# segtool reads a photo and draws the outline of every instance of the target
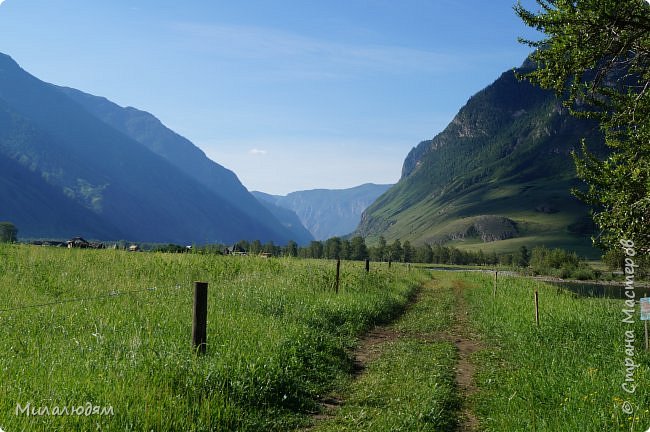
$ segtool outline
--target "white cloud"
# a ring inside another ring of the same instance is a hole
[[[200,50],[224,58],[262,62],[268,67],[268,63],[286,65],[280,68],[282,72],[291,71],[290,75],[297,74],[303,77],[322,78],[330,78],[361,71],[396,73],[444,72],[452,68],[461,67],[466,61],[465,57],[456,53],[452,54],[392,45],[381,45],[342,43],[325,40],[265,27],[215,24],[211,25],[187,22],[178,22],[173,24],[174,29],[187,38],[185,42],[188,49]],[[266,69],[266,75],[275,71]]]
[[[213,144],[202,142],[207,155],[220,164],[234,171],[240,180],[248,189],[283,195],[294,191],[320,188],[337,189],[353,187],[367,182],[388,184],[396,182],[400,176],[403,157],[413,145],[411,141],[399,145],[392,140],[383,141],[379,140],[364,141],[360,139],[331,139],[286,137],[275,139],[267,137],[261,139],[219,140]],[[265,148],[269,152],[263,157],[252,157],[249,152],[241,152],[242,148],[255,149]]]
[[[2,5],[2,3],[6,0],[0,0],[0,5]]]
[[[256,149],[258,148],[254,148],[250,150],[249,151],[248,153],[252,155],[266,155],[267,153],[267,151],[266,150]]]

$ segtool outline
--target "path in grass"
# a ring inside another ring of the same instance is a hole
[[[478,420],[472,411],[469,406],[469,399],[477,390],[473,379],[475,371],[474,365],[470,357],[475,352],[479,350],[478,336],[470,334],[468,320],[468,310],[463,293],[466,285],[463,281],[457,280],[453,280],[456,308],[455,320],[448,335],[454,342],[458,352],[458,363],[456,369],[456,381],[462,400],[462,414],[460,418],[458,431],[478,431]]]
[[[474,369],[469,356],[479,348],[473,337],[466,329],[467,313],[462,293],[465,285],[452,275],[442,274],[422,287],[415,300],[401,318],[390,325],[376,327],[362,338],[355,352],[355,374],[347,388],[332,395],[322,402],[322,412],[315,416],[312,431],[382,431],[386,430],[453,431],[476,431],[478,422],[467,406],[468,397],[475,391],[472,379]]]

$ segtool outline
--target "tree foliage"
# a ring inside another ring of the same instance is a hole
[[[546,36],[538,41],[520,40],[537,50],[530,56],[538,67],[524,77],[545,88],[554,89],[574,116],[596,119],[600,124],[611,152],[609,157],[602,160],[593,155],[584,141],[580,152],[573,155],[578,177],[587,184],[587,190],[573,191],[580,199],[593,206],[593,217],[601,232],[593,241],[605,251],[617,247],[619,239],[633,239],[638,249],[647,250],[650,246],[650,4],[644,0],[536,0],[541,10],[533,12],[518,4],[514,10],[526,24],[542,32]]]
[[[349,259],[356,260],[363,260],[369,257],[368,251],[365,242],[364,238],[360,236],[354,236],[350,241],[350,255]]]
[[[17,241],[17,235],[18,231],[16,227],[13,223],[9,222],[0,222],[0,242],[5,243],[12,243]]]

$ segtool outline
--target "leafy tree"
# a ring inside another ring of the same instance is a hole
[[[350,259],[351,253],[351,244],[349,240],[345,239],[344,239],[342,240],[341,241],[341,247],[340,258],[345,260],[346,259]]]
[[[268,241],[270,242],[265,243],[262,249],[264,253],[268,253],[275,256],[276,255],[278,255],[277,247],[275,245],[273,241]]]
[[[336,259],[340,258],[341,250],[341,241],[339,237],[332,237],[325,242],[324,251],[325,257],[329,259]]]
[[[564,100],[571,113],[579,117],[597,119],[612,153],[604,160],[600,160],[589,151],[587,143],[583,142],[580,154],[574,152],[573,156],[579,178],[587,183],[587,191],[573,191],[582,200],[593,206],[593,218],[601,232],[594,239],[595,244],[607,251],[616,248],[620,239],[632,239],[639,250],[650,248],[650,4],[644,0],[536,0],[541,8],[537,14],[518,4],[514,10],[526,24],[542,32],[546,36],[540,41],[520,40],[537,49],[531,57],[538,67],[524,77],[546,88],[555,90]]]
[[[291,240],[287,243],[286,250],[286,255],[293,257],[297,257],[298,255],[298,246],[296,242],[292,240]]]
[[[356,236],[351,239],[350,244],[351,248],[350,255],[350,259],[355,260],[363,260],[368,258],[368,251],[366,246],[365,241],[362,236]]]
[[[323,257],[323,246],[321,242],[319,241],[311,241],[310,244],[309,248],[310,252],[310,257],[312,258],[319,259]]]
[[[382,261],[386,259],[387,257],[387,244],[386,239],[382,236],[380,236],[378,240],[377,250],[376,253],[377,257],[376,261]]]
[[[153,252],[172,253],[183,253],[188,252],[188,248],[180,245],[170,243],[166,245],[159,245],[153,248]]]
[[[389,246],[389,255],[390,259],[394,261],[398,261],[402,258],[403,252],[402,246],[400,241],[401,240],[397,239]]]
[[[434,257],[433,258],[433,262],[438,263],[449,263],[450,261],[450,253],[449,248],[437,244],[433,250]]]
[[[450,248],[449,255],[449,259],[448,263],[457,265],[464,264],[464,261],[462,251],[456,248]]]
[[[421,246],[416,249],[416,260],[417,262],[426,263],[432,263],[433,261],[433,252],[431,246],[428,244],[424,244],[426,245]]]
[[[250,244],[250,248],[249,252],[251,255],[255,255],[259,254],[262,250],[262,245],[260,241],[261,240],[255,240]]]
[[[506,266],[509,266],[513,264],[513,255],[511,254],[504,254],[499,257],[499,264]]]
[[[413,248],[408,240],[406,240],[403,244],[402,248],[403,252],[402,258],[403,262],[408,263],[413,262],[414,250]]]
[[[0,242],[5,242],[11,243],[17,241],[17,236],[18,230],[14,224],[10,222],[0,222]]]
[[[518,251],[515,257],[515,264],[521,267],[526,267],[529,265],[530,259],[530,253],[527,247],[523,245],[522,245]]]

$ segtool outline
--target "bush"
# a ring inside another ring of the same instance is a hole
[[[596,274],[575,252],[571,252],[560,249],[550,249],[543,247],[537,247],[532,250],[530,261],[530,266],[535,274],[546,275],[550,275],[565,279],[572,278],[583,280],[596,278]]]
[[[582,280],[586,280],[595,279],[596,277],[594,271],[588,268],[583,267],[575,270],[571,276],[575,279]]]

